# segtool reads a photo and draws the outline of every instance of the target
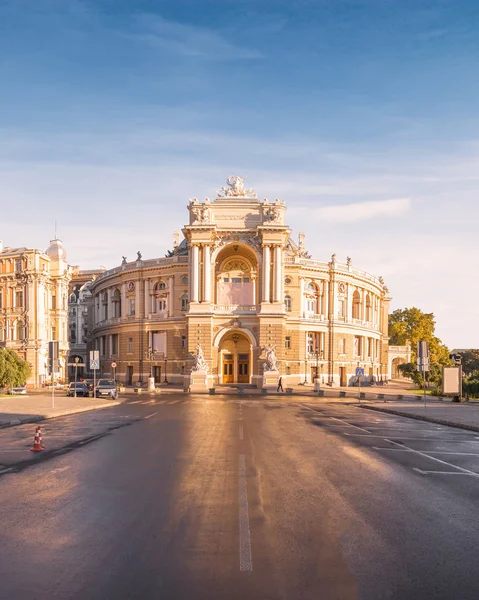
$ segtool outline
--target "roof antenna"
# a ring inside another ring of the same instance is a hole
[[[54,223],[54,238],[55,240],[59,239],[57,237],[57,222],[55,218]]]

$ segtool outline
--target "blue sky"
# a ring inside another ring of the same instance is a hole
[[[71,263],[87,268],[118,265],[123,254],[133,258],[139,248],[145,258],[160,256],[172,245],[172,234],[186,222],[186,204],[191,196],[213,196],[229,174],[241,174],[261,196],[286,199],[293,235],[305,230],[311,254],[326,261],[334,251],[341,260],[351,255],[354,266],[384,277],[394,298],[393,308],[415,305],[436,315],[438,335],[451,347],[479,347],[479,319],[475,297],[479,292],[478,266],[479,112],[479,3],[473,0],[175,0],[0,0],[0,201],[2,209],[0,236],[6,245],[48,246],[55,218]]]

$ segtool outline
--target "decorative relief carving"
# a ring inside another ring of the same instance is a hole
[[[209,367],[204,357],[204,353],[200,345],[196,345],[196,355],[194,355],[194,363],[192,367],[191,372],[201,372],[208,373]]]
[[[209,224],[211,221],[211,213],[209,207],[204,205],[191,205],[190,210],[192,217],[192,224],[198,223],[199,224]]]
[[[262,347],[262,351],[266,353],[266,361],[263,366],[263,371],[278,371],[277,362],[277,358],[275,352],[275,346],[276,345],[272,344],[268,347]]]
[[[228,177],[226,181],[227,187],[225,186],[218,190],[218,197],[242,197],[257,198],[255,191],[251,188],[245,188],[243,183],[246,178],[233,175]]]
[[[235,259],[232,259],[226,263],[224,267],[224,271],[249,271],[249,267],[247,263],[243,261]]]

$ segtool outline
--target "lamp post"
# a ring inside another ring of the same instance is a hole
[[[74,396],[76,399],[77,395],[77,376],[78,364],[80,360],[81,359],[77,356],[76,355],[74,359],[75,363],[75,381]]]
[[[167,358],[165,355],[164,360],[164,383],[167,384],[168,384],[167,373]]]

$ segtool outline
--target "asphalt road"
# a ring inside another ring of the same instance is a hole
[[[140,399],[106,410],[55,419],[44,424],[45,453],[29,454],[33,425],[0,430],[0,496],[1,500],[0,599],[18,600],[99,599],[263,599],[466,600],[479,598],[479,581],[475,570],[478,533],[479,467],[479,434],[345,406],[314,402],[169,395],[156,400]]]

